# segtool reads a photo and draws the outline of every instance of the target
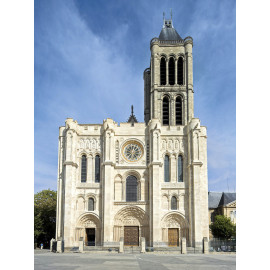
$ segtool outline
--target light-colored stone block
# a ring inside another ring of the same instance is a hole
[[[143,237],[141,237],[141,253],[145,253],[145,238]]]
[[[120,238],[119,249],[119,253],[123,253],[124,251],[124,238],[122,237]]]
[[[181,241],[181,252],[182,254],[186,254],[187,252],[187,247],[186,249],[187,246],[186,239],[184,236]]]

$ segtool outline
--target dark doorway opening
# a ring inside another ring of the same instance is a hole
[[[95,246],[95,228],[86,228],[86,246]]]

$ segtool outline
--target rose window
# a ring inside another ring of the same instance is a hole
[[[122,153],[125,159],[130,162],[134,162],[139,161],[143,154],[143,148],[140,143],[139,143],[135,141],[130,141],[126,143],[125,143],[123,147],[122,148]]]

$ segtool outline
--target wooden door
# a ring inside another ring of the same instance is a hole
[[[168,243],[169,241],[168,245],[171,246],[179,246],[179,233],[178,228],[169,228],[168,231]]]
[[[138,246],[139,244],[139,227],[137,226],[125,226],[124,229],[124,245],[131,246]]]

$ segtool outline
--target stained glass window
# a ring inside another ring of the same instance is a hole
[[[178,182],[183,182],[183,158],[180,154],[178,157]]]
[[[95,158],[95,182],[100,182],[100,157],[98,154]]]
[[[88,211],[94,211],[94,199],[93,198],[89,198],[88,203]]]
[[[164,181],[166,182],[170,182],[169,167],[169,157],[170,156],[166,155],[164,161]]]
[[[86,182],[87,172],[87,159],[85,155],[83,155],[81,161],[81,182]]]
[[[176,123],[176,125],[182,125],[182,99],[179,95],[176,99],[175,106]]]
[[[175,196],[174,195],[171,199],[171,210],[177,210],[177,200]]]
[[[137,201],[137,178],[134,176],[128,176],[126,180],[126,201]]]

